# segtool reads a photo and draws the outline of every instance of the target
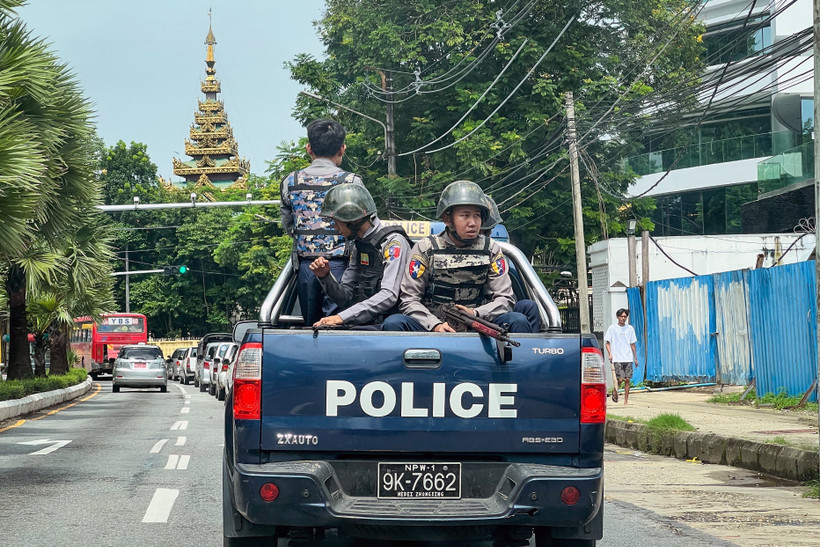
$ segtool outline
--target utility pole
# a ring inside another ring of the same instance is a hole
[[[815,225],[816,247],[820,241],[820,184],[818,184],[818,176],[820,176],[820,131],[818,131],[818,120],[820,120],[820,0],[813,0],[813,7],[814,46],[813,50],[814,60],[814,105],[813,122],[814,172],[815,208]],[[820,257],[816,257],[815,261],[816,273],[816,289],[817,294],[816,307],[816,318],[817,328],[815,344],[820,348]],[[816,400],[820,403],[820,351],[818,351]],[[820,404],[818,410],[818,419],[820,422]]]
[[[579,316],[581,333],[591,333],[590,323],[585,241],[582,212],[582,207],[577,145],[577,134],[576,130],[573,93],[571,91],[565,93],[565,101],[567,121],[567,133],[571,173],[573,212],[579,300]]]
[[[637,222],[635,219],[629,219],[627,226],[628,261],[629,287],[631,288],[637,286],[637,258],[635,230]]]
[[[648,341],[646,323],[647,309],[646,311],[647,291],[647,285],[649,281],[649,232],[646,230],[642,230],[642,265],[641,288],[641,302],[644,320],[644,326],[642,336],[644,354],[647,355]],[[646,380],[648,366],[643,366],[643,379]],[[644,365],[648,360],[646,358]]]
[[[126,245],[125,256],[125,301],[126,313],[130,313],[130,286],[129,263],[129,251]]]
[[[645,290],[649,279],[649,232],[646,230],[642,230],[642,267],[641,284]]]
[[[394,106],[388,93],[388,101],[386,104],[386,145],[387,165],[388,177],[396,177],[396,158],[395,135],[394,112]],[[392,91],[392,74],[389,72],[385,73],[381,71],[382,75],[382,86],[384,91]]]

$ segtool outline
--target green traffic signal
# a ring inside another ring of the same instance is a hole
[[[163,271],[164,275],[170,275],[185,274],[188,270],[187,266],[181,265],[175,265],[173,266],[163,266]]]

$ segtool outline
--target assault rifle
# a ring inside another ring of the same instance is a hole
[[[460,325],[496,340],[498,355],[502,362],[506,362],[512,360],[512,353],[510,345],[519,347],[520,343],[508,337],[508,330],[501,326],[466,312],[456,307],[455,304],[446,304],[440,307],[448,323],[451,323],[453,327]]]

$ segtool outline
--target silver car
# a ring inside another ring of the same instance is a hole
[[[161,392],[167,392],[167,380],[166,363],[163,357],[162,350],[158,346],[141,344],[123,346],[114,362],[112,388],[113,393],[119,392],[121,387],[159,387]]]
[[[201,360],[199,354],[197,357],[197,366],[194,385],[199,387],[200,393],[210,389],[211,371],[212,362],[219,347],[222,342],[213,342],[206,345]]]
[[[222,369],[222,360],[226,355],[232,343],[225,342],[220,344],[214,355],[214,359],[212,360],[211,369],[209,391],[211,395],[217,396],[218,386],[218,378],[219,374]]]
[[[232,368],[238,353],[239,345],[233,342],[228,344],[228,348],[222,359],[218,374],[216,385],[216,396],[219,401],[224,401],[229,390],[230,386],[229,381],[229,377],[232,373]]]
[[[196,369],[196,359],[198,347],[194,346],[188,348],[184,358],[180,361],[180,365],[178,371],[179,379],[180,383],[187,385],[194,380]]]

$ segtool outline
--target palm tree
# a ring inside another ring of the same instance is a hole
[[[34,39],[15,15],[13,9],[21,5],[22,0],[0,0],[0,111],[0,171],[3,183],[10,172],[22,180],[1,185],[4,192],[0,213],[9,218],[8,228],[0,234],[0,264],[5,272],[4,283],[9,302],[10,336],[8,363],[8,379],[31,377],[27,337],[26,290],[29,282],[45,285],[53,283],[61,263],[59,249],[69,235],[85,222],[83,214],[101,198],[92,175],[93,156],[91,148],[93,134],[90,105],[82,95],[72,74],[48,49],[42,41]],[[4,161],[8,164],[18,163],[17,171],[5,171],[2,167]]]

